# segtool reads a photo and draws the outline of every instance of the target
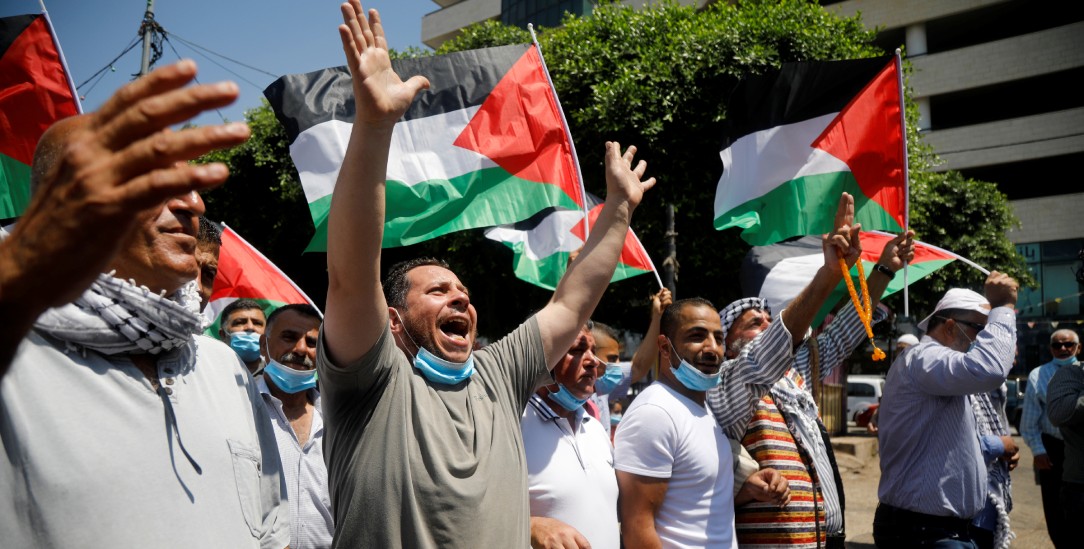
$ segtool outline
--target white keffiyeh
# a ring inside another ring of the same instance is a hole
[[[34,326],[36,330],[66,343],[69,349],[76,350],[90,349],[105,355],[132,354],[159,354],[182,346],[205,327],[205,321],[200,314],[200,301],[197,282],[191,281],[168,297],[163,296],[135,283],[115,278],[111,273],[100,275],[82,295],[71,303],[47,311],[39,317]]]

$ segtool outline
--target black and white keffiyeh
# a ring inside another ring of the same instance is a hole
[[[761,309],[770,315],[771,311],[766,300],[758,297],[749,297],[737,300],[729,304],[719,313],[722,327],[724,341],[731,325],[747,310],[752,309]]]
[[[161,295],[135,283],[116,278],[111,273],[100,275],[82,295],[71,303],[47,311],[35,321],[34,329],[66,343],[69,349],[76,350],[90,349],[105,355],[134,354],[159,354],[183,346],[205,327],[205,320],[200,314],[200,301],[197,282],[191,281],[169,296]]]
[[[1008,514],[1012,509],[1011,483],[1008,465],[1005,461],[998,459],[986,466],[989,477],[988,488],[988,498],[997,510],[998,516],[994,545],[995,549],[1008,549],[1016,535],[1011,530]],[[969,398],[976,420],[976,426],[979,435],[1009,436],[1009,432],[989,393],[970,394]]]

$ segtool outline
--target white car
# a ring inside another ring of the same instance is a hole
[[[872,405],[879,404],[885,380],[883,376],[869,375],[848,375],[847,380],[847,405],[846,416],[849,421],[856,421],[858,415]]]

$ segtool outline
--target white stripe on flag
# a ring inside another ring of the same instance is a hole
[[[851,170],[845,163],[824,151],[810,146],[838,113],[833,113],[797,123],[777,127],[744,136],[719,153],[725,168],[718,185],[715,203],[715,215],[719,216],[753,199],[766,194],[781,184],[803,176]]]
[[[572,228],[583,219],[583,212],[579,210],[560,210],[547,215],[536,227],[528,231],[517,230],[511,225],[503,225],[490,228],[485,231],[485,236],[495,241],[510,243],[524,242],[524,252],[529,259],[536,261],[559,252],[571,252],[583,246],[583,241],[571,232]]]
[[[794,298],[797,294],[811,282],[815,273],[824,263],[823,253],[811,254],[784,258],[774,265],[766,277],[759,293],[759,297],[767,300],[773,315],[778,315]]]
[[[432,180],[446,180],[485,168],[497,166],[493,161],[477,152],[454,146],[453,142],[468,124],[480,107],[475,107],[401,122],[394,127],[386,178],[409,185]],[[311,203],[332,193],[345,154],[353,123],[333,120],[312,127],[301,133],[290,147],[290,153],[298,170],[307,201]]]

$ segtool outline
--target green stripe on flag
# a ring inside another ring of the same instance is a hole
[[[864,195],[851,172],[836,172],[801,177],[785,182],[763,195],[744,203],[717,217],[714,222],[715,228],[719,230],[736,227],[744,229],[741,234],[742,239],[753,245],[768,245],[794,236],[814,234],[825,234],[833,231],[834,216],[824,216],[827,207],[834,210],[842,192],[849,192],[855,199],[855,220],[866,229],[878,229],[894,232],[901,232],[902,228],[884,208]]]
[[[578,205],[556,185],[535,182],[515,177],[500,167],[491,167],[445,180],[436,180],[407,185],[402,182],[389,180],[386,187],[386,219],[382,248],[410,245],[452,232],[517,222],[553,205],[576,210]],[[308,204],[317,231],[305,251],[312,252],[327,251],[327,220],[332,196],[328,195]]]
[[[0,219],[14,218],[21,215],[28,205],[30,200],[30,180],[31,170],[29,166],[4,154],[0,154]]]

